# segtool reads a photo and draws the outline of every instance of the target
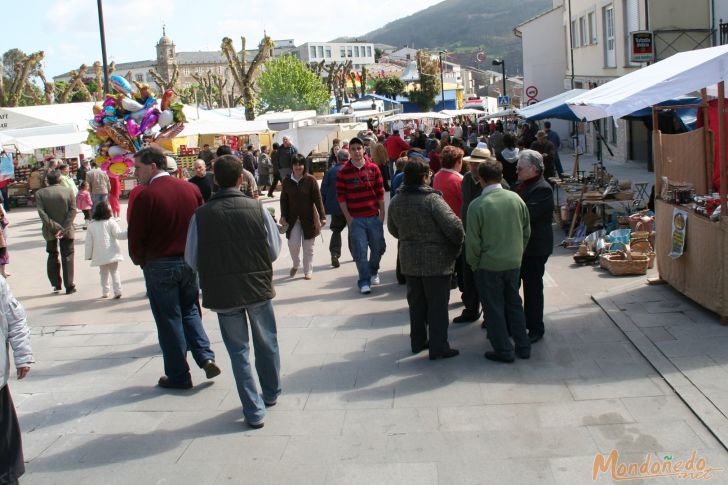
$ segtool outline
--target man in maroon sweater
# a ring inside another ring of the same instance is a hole
[[[151,308],[157,327],[159,341],[163,356],[165,375],[159,379],[158,386],[167,388],[188,389],[193,386],[185,354],[190,350],[198,366],[204,370],[208,379],[220,374],[220,369],[216,366],[208,338],[202,326],[198,303],[199,289],[195,272],[184,261],[186,238],[189,223],[196,209],[203,204],[203,198],[198,188],[192,184],[168,175],[166,171],[166,156],[155,148],[145,148],[134,155],[135,171],[139,183],[146,186],[138,195],[133,206],[128,229],[129,251],[132,262],[142,267]]]

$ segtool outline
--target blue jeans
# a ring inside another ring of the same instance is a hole
[[[379,270],[380,260],[386,249],[382,222],[378,216],[371,217],[354,217],[349,229],[352,256],[356,264],[358,272],[358,287],[360,288],[365,285],[371,285],[371,276],[377,274]]]
[[[281,393],[280,374],[280,359],[275,316],[273,311],[272,300],[233,310],[227,313],[217,313],[223,340],[229,354],[238,392],[243,408],[243,413],[247,422],[257,423],[262,421],[266,414],[264,402],[274,402]],[[262,392],[262,397],[258,394],[249,359],[250,338],[248,328],[248,320],[253,340],[255,356],[255,365]]]
[[[192,382],[185,354],[190,351],[198,366],[202,367],[207,359],[214,360],[214,354],[210,348],[210,343],[202,325],[198,305],[199,289],[195,273],[184,261],[181,256],[154,260],[146,263],[143,270],[150,305],[157,327],[159,341],[163,356],[165,374],[172,383],[185,383]]]
[[[92,204],[91,214],[93,217],[93,214],[98,204],[103,201],[107,201],[108,203],[108,194],[91,194]]]

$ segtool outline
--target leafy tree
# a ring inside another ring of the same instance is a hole
[[[439,79],[439,67],[437,61],[432,58],[425,50],[419,50],[416,57],[419,74],[419,84],[410,92],[409,99],[416,104],[423,111],[429,111],[436,105],[434,98],[440,92]]]
[[[396,76],[386,76],[388,77],[378,78],[374,81],[374,89],[376,94],[394,99],[399,95],[404,93],[406,87],[404,82]]]
[[[41,51],[28,55],[18,49],[14,48],[5,52],[0,63],[0,106],[19,106],[42,104],[43,93],[30,81],[32,76],[36,76],[40,68],[40,64],[45,54]]]
[[[264,71],[258,80],[257,85],[260,91],[260,99],[267,108],[278,111],[286,109],[296,110],[311,109],[321,110],[327,105],[329,98],[329,93],[322,80],[294,55],[288,55],[272,59],[266,62]]]
[[[375,48],[374,52],[375,62],[378,63],[382,56],[383,56],[384,52],[381,48]]]

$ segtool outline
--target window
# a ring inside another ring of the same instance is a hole
[[[371,46],[367,46],[366,49],[366,56],[368,57],[372,57],[372,48]]]
[[[324,50],[323,46],[318,46],[317,49],[318,56],[319,58],[323,58],[324,56]]]
[[[359,46],[354,46],[354,57],[360,57]]]
[[[316,56],[316,47],[314,46],[310,46],[309,49],[309,57],[311,58],[315,58]]]
[[[579,40],[577,26],[577,21],[572,19],[571,24],[571,47],[574,48],[578,48],[579,46]]]
[[[352,56],[353,58],[353,51],[352,46],[348,46],[347,49],[347,57],[351,58]]]
[[[137,82],[141,82],[140,83],[144,81],[144,75],[142,74],[136,74],[136,78]]]
[[[190,71],[189,68],[186,67],[182,69],[183,75],[188,76],[190,75]]]
[[[331,47],[328,47],[328,45],[325,49],[325,57],[329,59],[332,57],[332,52]]]
[[[587,28],[586,21],[586,17],[581,16],[579,20],[580,45],[585,46],[589,45],[588,33]]]
[[[604,39],[605,43],[604,50],[605,61],[604,63],[605,67],[616,67],[616,49],[615,40],[614,9],[612,5],[603,8],[604,30]]]
[[[597,44],[597,31],[596,16],[596,12],[590,12],[588,15],[589,40],[589,44]]]

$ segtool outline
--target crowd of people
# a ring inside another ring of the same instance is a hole
[[[86,162],[80,167],[76,183],[69,178],[67,165],[51,164],[43,171],[43,186],[34,193],[48,255],[47,275],[54,292],[74,293],[74,220],[79,209],[84,212],[85,258],[99,268],[102,298],[123,296],[118,266],[123,257],[119,240],[128,239],[128,252],[134,264],[141,267],[163,357],[164,374],[157,382],[162,388],[187,389],[194,387],[187,352],[209,380],[221,373],[201,320],[201,307],[216,312],[247,424],[253,428],[263,427],[267,407],[274,406],[281,392],[280,362],[274,306],[273,263],[280,254],[281,234],[285,234],[292,262],[288,276],[295,277],[302,265],[304,280],[312,280],[314,242],[329,217],[331,266],[338,269],[342,255],[342,232],[347,229],[347,246],[356,265],[358,291],[367,296],[380,282],[380,262],[386,250],[384,227],[397,239],[397,280],[407,286],[411,352],[427,351],[431,361],[460,355],[448,340],[450,294],[460,288],[463,308],[453,324],[476,322],[481,316],[492,348],[483,355],[489,360],[507,363],[530,358],[531,345],[544,338],[543,305],[543,275],[553,244],[551,222],[554,205],[549,177],[561,172],[554,136],[547,123],[541,131],[525,125],[519,134],[506,133],[500,122],[474,138],[471,125],[457,123],[451,127],[415,128],[406,142],[396,126],[388,133],[363,132],[347,141],[335,140],[321,187],[307,169],[307,161],[286,136],[271,149],[247,147],[239,157],[223,144],[214,153],[205,146],[189,180],[180,178],[175,161],[156,148],[144,148],[133,156],[138,185],[130,195],[127,212],[128,232],[119,227],[119,189],[107,173]],[[18,378],[26,377],[32,358],[24,312],[0,277],[0,322],[14,352]],[[7,355],[2,366],[2,425],[10,431],[0,443],[3,470],[11,477],[22,475],[22,452],[17,421],[7,387],[9,368]],[[281,182],[279,220],[263,204],[259,191],[267,189],[270,198]],[[255,354],[259,392],[249,358],[251,338]],[[5,273],[7,253],[0,252],[0,275]],[[4,211],[0,221],[7,225]]]

